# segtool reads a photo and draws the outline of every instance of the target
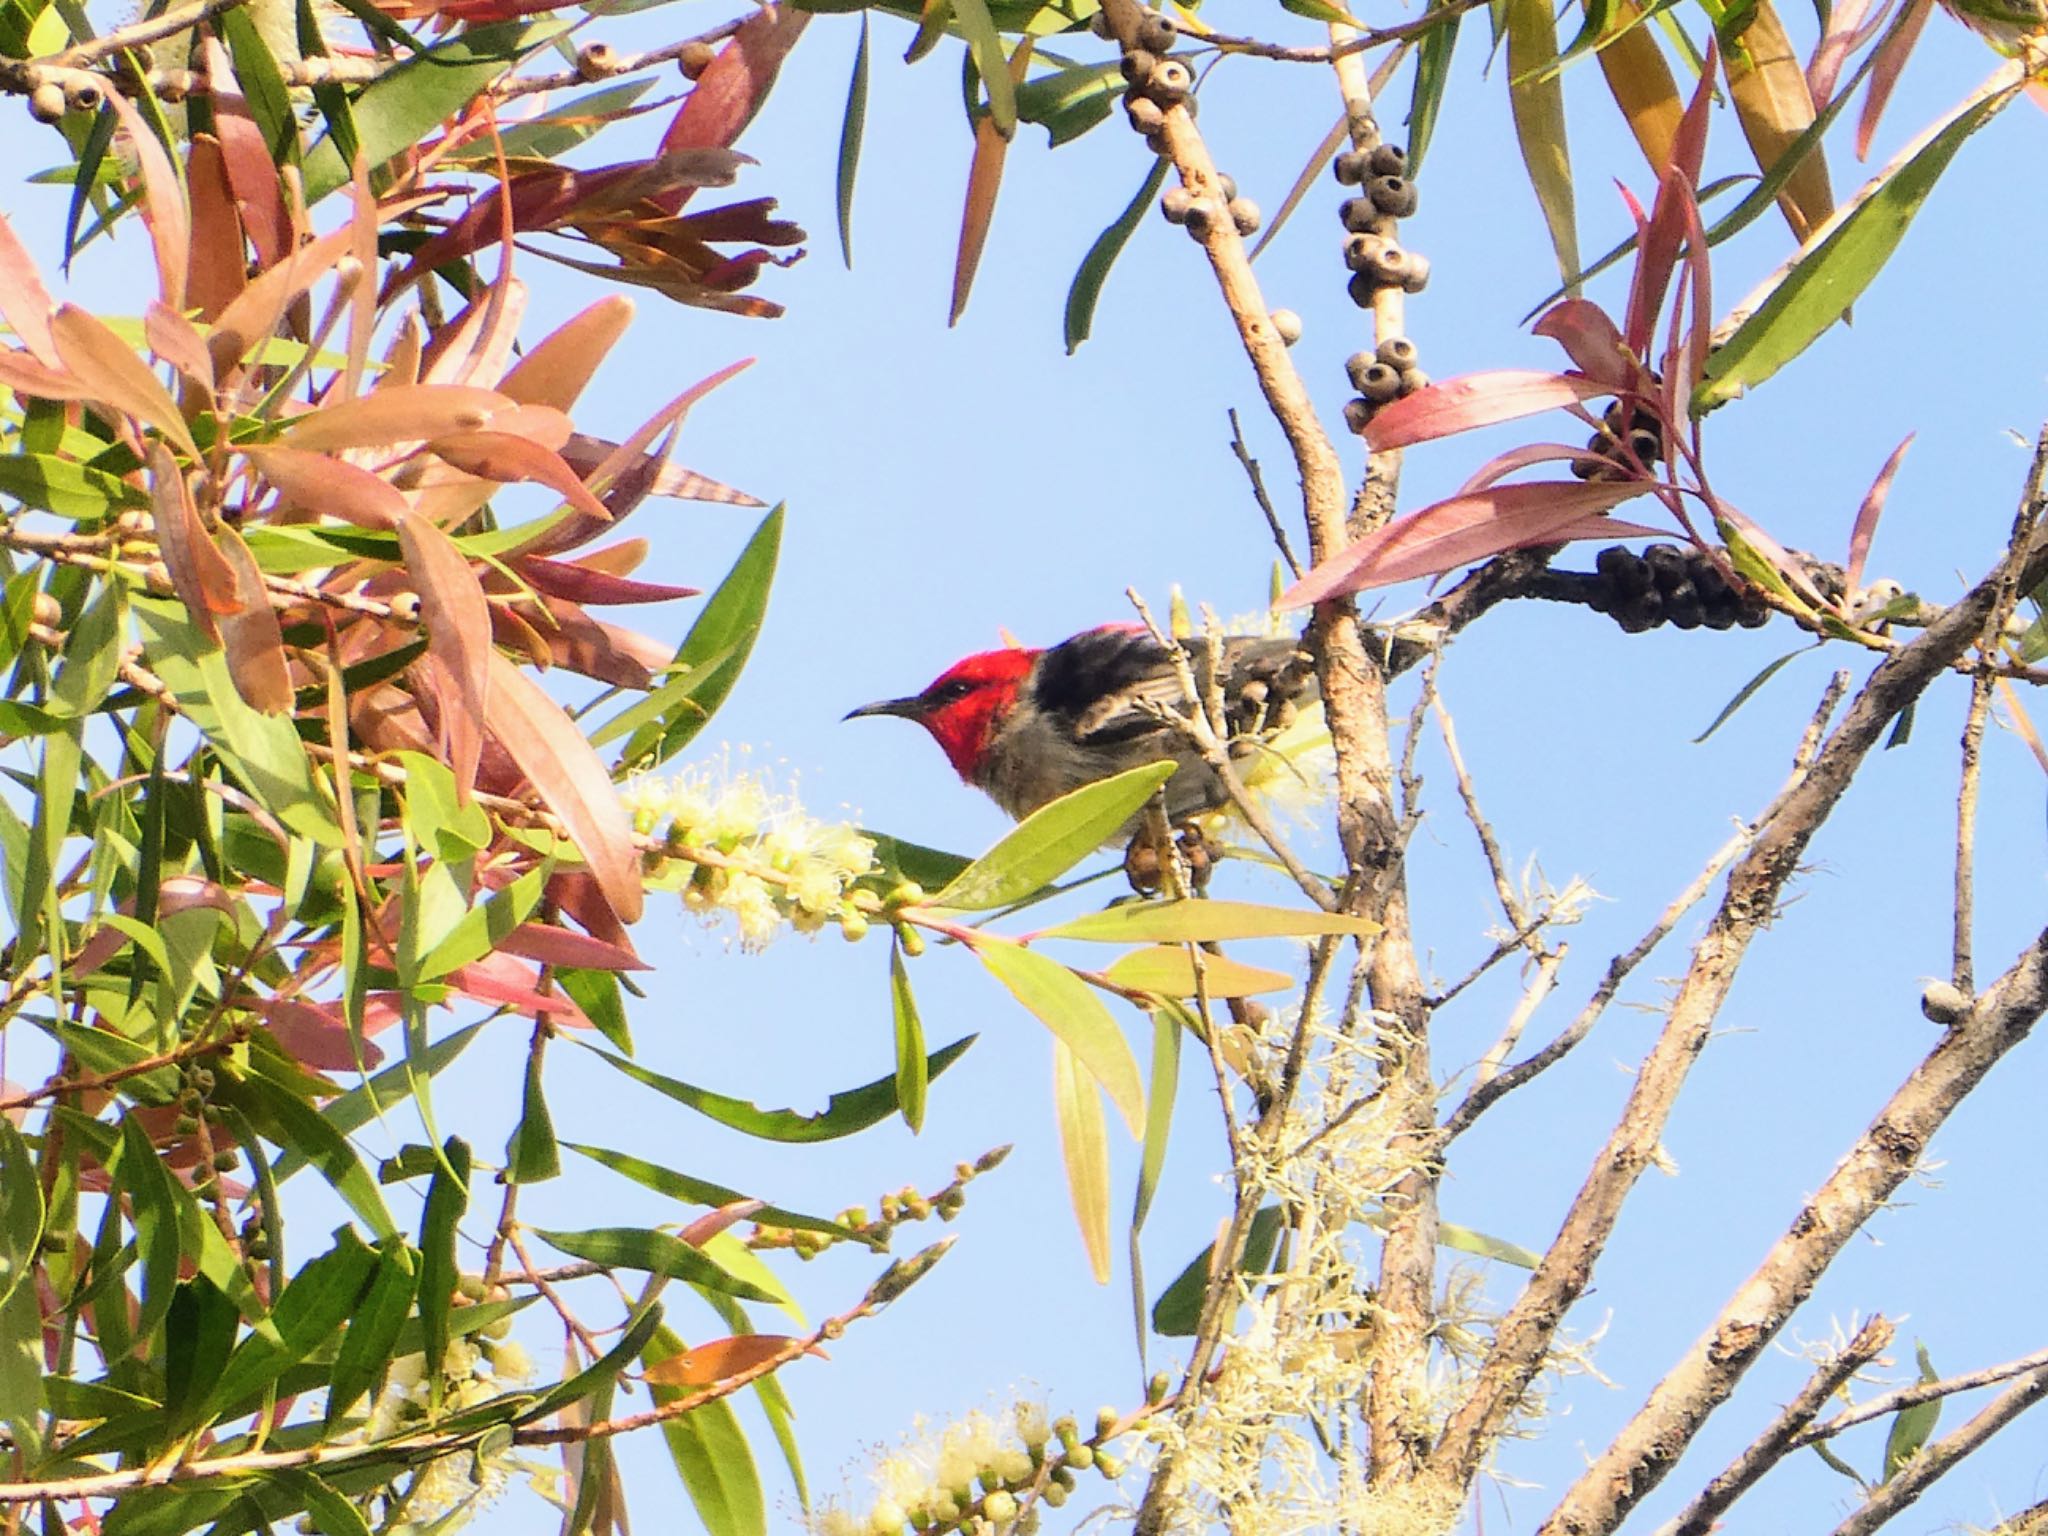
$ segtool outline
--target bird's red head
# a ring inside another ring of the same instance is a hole
[[[1041,653],[1035,649],[1007,647],[968,656],[947,669],[918,695],[866,705],[850,712],[847,718],[870,715],[893,715],[917,721],[930,733],[963,779],[973,783],[989,744]]]

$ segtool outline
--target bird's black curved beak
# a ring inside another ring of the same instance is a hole
[[[918,719],[923,714],[923,701],[921,695],[880,701],[860,706],[848,712],[842,720],[870,716],[893,716],[911,719]]]

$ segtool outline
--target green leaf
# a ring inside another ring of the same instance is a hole
[[[784,510],[780,505],[767,515],[709,600],[677,652],[672,668],[690,678],[685,705],[674,717],[638,726],[622,751],[621,764],[649,765],[665,761],[689,743],[722,704],[740,675],[763,623],[784,523]],[[591,736],[593,746],[609,741],[614,721]],[[705,668],[702,679],[693,675]]]
[[[1838,213],[1831,229],[1796,258],[1764,299],[1706,361],[1702,382],[1692,396],[1691,413],[1695,419],[1771,376],[1807,348],[1846,313],[1899,246],[1907,230],[1962,143],[2015,98],[2017,86],[1971,104],[1958,113],[1873,190],[1860,193],[1846,213]]]
[[[1802,646],[1779,657],[1769,663],[1741,687],[1704,730],[1691,741],[1697,745],[1706,741],[1782,668],[1799,656],[1806,653],[1814,647]]]
[[[345,87],[331,80],[310,86],[311,93],[327,125],[338,154],[344,164],[352,164],[360,145],[360,136],[355,127],[349,95]],[[318,13],[314,10],[314,0],[295,0],[297,44],[302,58],[328,57],[329,53]],[[296,156],[297,138],[295,133],[294,146]]]
[[[1434,3],[1433,9],[1449,11],[1442,21],[1426,30],[1417,44],[1417,68],[1408,117],[1407,176],[1417,175],[1431,140],[1448,80],[1463,10]]]
[[[44,1197],[34,1155],[9,1117],[0,1114],[0,1303],[29,1281],[42,1237],[46,1215]]]
[[[46,1219],[45,1203],[33,1153],[10,1119],[0,1114],[0,1425],[32,1425],[43,1406],[42,1318],[32,1274]]]
[[[1170,164],[1162,158],[1156,161],[1125,210],[1097,237],[1084,258],[1069,289],[1064,314],[1064,336],[1067,352],[1071,355],[1091,334],[1094,313],[1108,274],[1139,225],[1164,182]]]
[[[365,159],[376,166],[422,141],[527,54],[566,34],[571,23],[551,18],[542,22],[512,21],[472,27],[397,65],[368,84],[354,100],[353,117]],[[349,182],[348,167],[331,135],[306,154],[303,166],[306,203],[310,206]]]
[[[381,1111],[394,1107],[412,1095],[411,1079],[425,1080],[455,1060],[485,1026],[478,1022],[443,1038],[409,1063],[400,1062],[388,1067],[359,1087],[326,1104],[321,1113],[329,1126],[344,1137],[365,1125]],[[309,1159],[296,1148],[291,1148],[279,1159],[274,1172],[280,1182],[308,1165]]]
[[[330,1427],[381,1382],[395,1353],[394,1346],[411,1310],[420,1270],[414,1251],[401,1241],[389,1240],[379,1245],[376,1269],[343,1333],[331,1372],[324,1422]]]
[[[165,1414],[172,1435],[199,1425],[215,1386],[224,1373],[239,1321],[236,1306],[202,1273],[177,1287],[165,1323]]]
[[[1505,0],[1510,102],[1519,145],[1554,247],[1560,271],[1569,286],[1581,266],[1577,240],[1574,191],[1568,151],[1562,82],[1551,68],[1558,54],[1555,17],[1548,0]]]
[[[368,1170],[363,1166],[352,1144],[319,1110],[296,1095],[292,1090],[259,1071],[245,1077],[223,1065],[218,1070],[215,1092],[244,1112],[267,1139],[307,1160],[316,1169],[355,1214],[379,1239],[394,1236],[398,1230]]]
[[[623,1153],[584,1144],[565,1142],[566,1147],[644,1186],[681,1203],[717,1208],[751,1198],[743,1192],[686,1174]],[[763,1203],[753,1216],[754,1220],[776,1226],[814,1231],[840,1237],[848,1236],[849,1229],[840,1223]]]
[[[254,1334],[240,1342],[209,1396],[208,1415],[227,1418],[231,1409],[247,1407],[246,1399],[277,1381],[286,1371],[329,1345],[356,1309],[378,1268],[377,1255],[348,1228],[338,1230],[334,1247],[302,1267],[281,1292],[271,1313],[278,1337],[275,1341]]]
[[[1068,1047],[1106,1091],[1134,1137],[1142,1136],[1145,1119],[1143,1091],[1135,1059],[1123,1032],[1096,991],[1057,962],[1010,942],[989,942],[976,945],[976,953],[991,973]]]
[[[541,1052],[537,1047],[528,1052],[521,1115],[507,1146],[504,1179],[515,1185],[543,1182],[560,1176],[561,1166],[552,1118],[545,1098]]]
[[[288,88],[272,54],[246,7],[233,7],[218,13],[213,20],[231,54],[236,78],[251,115],[260,130],[273,161],[280,166],[300,161],[297,125]]]
[[[1158,1184],[1169,1139],[1178,1082],[1182,1031],[1194,1022],[1186,1010],[1176,1003],[1165,1002],[1151,1011],[1154,1033],[1145,1133],[1128,1234],[1133,1320],[1142,1365],[1144,1360],[1146,1336],[1141,1234]]]
[[[481,960],[494,952],[507,936],[529,919],[538,908],[554,869],[551,861],[545,860],[464,913],[421,959],[415,982],[436,981],[461,967]]]
[[[1227,901],[1181,900],[1130,902],[1085,915],[1035,935],[1035,939],[1062,938],[1118,943],[1137,942],[1171,943],[1281,937],[1370,936],[1381,926],[1369,919],[1305,908],[1286,908]]]
[[[614,1380],[619,1372],[638,1359],[660,1327],[663,1310],[657,1302],[648,1302],[628,1324],[619,1342],[598,1361],[545,1393],[519,1415],[518,1422],[525,1423],[552,1415],[568,1404],[582,1400]]]
[[[568,1232],[534,1229],[537,1236],[571,1256],[611,1268],[625,1268],[676,1279],[749,1300],[774,1302],[780,1299],[771,1291],[731,1273],[695,1247],[670,1234],[650,1229],[614,1227]]]
[[[1447,1222],[1440,1222],[1438,1226],[1438,1241],[1441,1246],[1534,1271],[1540,1262],[1541,1255],[1514,1243]]]
[[[868,15],[864,10],[861,16],[861,29],[844,111],[837,162],[836,201],[840,239],[844,263],[851,269],[851,222],[856,179],[864,134],[870,73],[870,31]]]
[[[1046,127],[1050,147],[1057,147],[1083,135],[1112,114],[1117,96],[1126,88],[1118,63],[1068,65],[1025,82],[1017,91],[1019,120]]]
[[[1191,1337],[1197,1330],[1214,1260],[1214,1244],[1199,1252],[1159,1297],[1152,1314],[1154,1331],[1165,1337]],[[1282,1224],[1282,1210],[1276,1206],[1265,1207],[1254,1214],[1237,1268],[1240,1274],[1254,1276],[1268,1274]]]
[[[0,494],[29,507],[80,521],[98,521],[122,509],[148,507],[148,494],[109,473],[74,461],[43,454],[0,455]]]
[[[806,1143],[833,1140],[864,1130],[900,1111],[895,1074],[848,1091],[832,1094],[823,1112],[808,1116],[789,1109],[763,1110],[746,1101],[709,1091],[652,1071],[620,1057],[585,1046],[614,1069],[732,1129],[764,1139],[789,1143]],[[933,1053],[927,1060],[927,1079],[936,1078],[978,1038],[971,1034]]]
[[[263,715],[249,706],[235,689],[223,650],[208,644],[175,601],[137,597],[131,603],[144,635],[146,661],[168,687],[181,712],[207,737],[224,763],[265,808],[292,831],[328,847],[340,847],[345,842],[324,790],[316,783],[304,747],[289,717]]]
[[[1076,1056],[1062,1038],[1054,1041],[1054,1103],[1063,1161],[1067,1175],[1070,1197],[1095,1281],[1106,1285],[1110,1277],[1109,1224],[1110,1176],[1107,1136],[1099,1085],[1093,1075],[1083,1070]]]
[[[967,857],[949,852],[933,849],[863,827],[860,834],[874,842],[876,863],[894,880],[913,880],[928,891],[943,888],[973,863]]]
[[[133,1330],[134,1337],[148,1339],[168,1312],[177,1281],[182,1256],[179,1238],[179,1214],[172,1188],[172,1177],[138,1121],[131,1115],[122,1119],[120,1143],[113,1174],[129,1198],[137,1248],[143,1272],[140,1313]]]
[[[953,12],[973,63],[988,91],[990,119],[997,133],[1006,140],[1014,134],[1018,113],[1015,90],[1001,36],[991,15],[987,0],[952,0]]]
[[[764,1499],[753,1455],[729,1400],[717,1399],[662,1423],[662,1432],[671,1457],[698,1518],[712,1536],[764,1536],[767,1528]],[[650,1366],[686,1352],[687,1346],[673,1331],[662,1327],[649,1342],[643,1358]],[[650,1389],[656,1406],[688,1396],[694,1388],[655,1384]]]
[[[926,1052],[922,1027],[900,943],[892,943],[890,962],[890,990],[897,1062],[896,1084],[899,1107],[905,1123],[914,1134],[921,1130],[928,1082]]]
[[[932,906],[963,911],[980,911],[1005,906],[1032,895],[1112,838],[1173,774],[1178,765],[1169,760],[1144,765],[1075,790],[1040,807],[929,901]]]
[[[281,1524],[285,1516],[303,1508],[320,1536],[371,1536],[370,1528],[357,1505],[311,1471],[288,1467],[268,1470],[260,1475],[259,1486],[266,1484],[275,1488],[289,1507],[271,1518]],[[269,1514],[270,1501],[258,1499]]]
[[[429,1385],[431,1412],[439,1414],[444,1386],[442,1367],[451,1333],[448,1316],[459,1273],[456,1250],[457,1226],[468,1205],[471,1150],[461,1138],[449,1137],[444,1146],[444,1165],[432,1176],[422,1215],[421,1262],[418,1289],[418,1310],[423,1329],[424,1376]]]
[[[1226,956],[1196,950],[1187,945],[1161,944],[1136,949],[1118,958],[1104,972],[1105,978],[1119,987],[1152,993],[1167,998],[1191,999],[1204,992],[1210,1000],[1251,996],[1290,989],[1297,983],[1290,973],[1250,966]]]
[[[1882,1482],[1889,1483],[1919,1452],[1931,1436],[1938,1423],[1941,1411],[1941,1400],[1937,1398],[1901,1409],[1894,1415],[1886,1445]],[[1920,1382],[1931,1383],[1940,1380],[1924,1342],[1916,1340],[1915,1348]]]

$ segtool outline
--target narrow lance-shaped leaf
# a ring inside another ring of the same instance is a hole
[[[1610,91],[1653,173],[1660,173],[1671,162],[1678,127],[1684,108],[1669,64],[1634,0],[1609,0],[1607,25],[1596,54]]]
[[[1703,381],[1691,400],[1695,418],[1770,377],[1804,350],[1846,313],[1894,252],[1962,143],[2016,98],[2017,85],[2007,84],[1973,100],[1909,148],[1845,206],[1788,267],[1775,275],[1737,311],[1746,317],[1707,359]]]
[[[1110,1181],[1106,1130],[1097,1079],[1082,1066],[1063,1040],[1054,1040],[1054,1098],[1063,1159],[1067,1174],[1070,1196],[1094,1277],[1098,1283],[1107,1283],[1111,1274],[1109,1219]]]
[[[767,1528],[766,1504],[749,1443],[729,1400],[717,1399],[687,1413],[662,1420],[664,1442],[696,1514],[711,1536],[764,1536]],[[647,1376],[654,1402],[659,1405],[691,1394],[692,1386],[667,1379],[692,1353],[674,1332],[663,1327],[648,1342],[643,1357],[649,1368]]]
[[[452,687],[439,712],[438,735],[459,793],[465,801],[474,787],[485,726],[489,718],[492,643],[489,605],[474,568],[447,534],[420,515],[408,512],[399,519],[398,532],[407,570],[419,588],[420,610],[426,625],[429,650]]]
[[[789,1109],[763,1110],[746,1101],[709,1091],[653,1071],[628,1060],[599,1051],[600,1060],[628,1077],[733,1129],[768,1140],[793,1143],[806,1143],[838,1139],[875,1125],[899,1110],[895,1073],[858,1088],[830,1095],[825,1110],[810,1116]],[[977,1037],[970,1034],[932,1054],[927,1060],[926,1079],[936,1078],[964,1053]]]
[[[929,900],[932,906],[964,911],[980,911],[1005,906],[1032,895],[1110,839],[1172,775],[1178,765],[1167,761],[1148,764],[1073,791],[1039,808]]]
[[[866,118],[870,71],[870,30],[868,14],[864,9],[861,15],[861,28],[846,100],[837,160],[836,205],[843,261],[851,269],[851,224],[854,194]]]
[[[927,1087],[927,1060],[922,1027],[900,943],[891,946],[890,989],[897,1062],[897,1091],[900,1112],[906,1125],[914,1134],[922,1129]]]
[[[1208,942],[1266,937],[1367,936],[1379,932],[1380,924],[1366,918],[1305,908],[1276,907],[1231,901],[1203,900],[1128,902],[1076,918],[1033,937],[1079,939],[1118,943],[1146,942],[1161,943]]]
[[[1846,587],[1852,598],[1860,589],[1869,551],[1893,481],[1915,436],[1910,433],[1890,455],[1860,506],[1852,528],[1846,572]]]
[[[1758,0],[1738,43],[1723,50],[1732,101],[1761,171],[1771,172],[1815,118],[1815,107],[1805,75],[1771,0]],[[1778,202],[1795,237],[1803,242],[1832,212],[1833,202],[1823,149],[1816,143],[1806,150],[1781,191]]]
[[[1144,1122],[1143,1090],[1137,1064],[1122,1030],[1102,1000],[1100,994],[1063,965],[1011,942],[984,942],[976,945],[977,956],[995,977],[1062,1042],[1105,1089],[1135,1139],[1142,1134]]]
[[[969,173],[947,324],[956,325],[966,306],[993,216],[1014,119],[1014,94],[1009,95],[1009,128],[1001,126],[994,107],[974,122],[975,147]],[[1033,40],[1028,35],[1021,39],[1007,67],[985,72],[994,101],[998,80],[1012,87],[1023,77],[1033,50]],[[961,0],[965,4],[981,5],[986,16],[984,0]]]
[[[1442,380],[1392,403],[1374,415],[1365,437],[1374,451],[1385,451],[1515,419],[1610,394],[1614,389],[1613,367],[1598,377],[1580,373],[1527,370],[1494,370]]]
[[[1095,239],[1077,272],[1067,295],[1064,318],[1065,347],[1070,355],[1090,336],[1096,306],[1109,273],[1162,187],[1171,164],[1165,159],[1157,159],[1125,210]]]
[[[1527,545],[1554,541],[1569,528],[1573,537],[1597,536],[1592,517],[1650,489],[1649,482],[1582,483],[1568,480],[1497,486],[1447,499],[1402,518],[1340,552],[1282,594],[1277,607],[1290,608],[1422,576],[1439,574]]]
[[[1561,79],[1552,67],[1557,55],[1556,22],[1548,0],[1505,0],[1510,103],[1522,155],[1547,225],[1560,269],[1570,287],[1581,268],[1576,229],[1575,201],[1568,151]]]

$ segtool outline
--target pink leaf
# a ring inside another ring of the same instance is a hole
[[[65,367],[93,392],[93,398],[136,421],[154,427],[193,459],[199,458],[197,446],[175,403],[147,364],[109,328],[89,312],[68,303],[59,307],[51,321],[52,337]]]
[[[449,464],[479,478],[501,482],[531,481],[555,490],[577,511],[589,517],[610,521],[611,513],[557,453],[526,437],[500,431],[483,430],[452,433],[434,438],[427,447]]]
[[[44,367],[54,369],[60,365],[50,330],[50,319],[54,305],[32,256],[16,235],[4,214],[0,214],[0,315],[22,341],[30,356]]]
[[[804,29],[809,15],[792,4],[780,8],[768,7],[746,21],[705,70],[664,134],[659,150],[664,155],[681,149],[730,146],[756,114],[782,63]],[[689,188],[663,194],[662,202],[673,213],[688,196]]]
[[[1531,327],[1534,334],[1556,340],[1580,371],[1617,394],[1641,388],[1642,365],[1628,347],[1618,327],[1601,306],[1584,299],[1567,299],[1552,307]]]
[[[1565,482],[1520,483],[1453,497],[1399,519],[1322,563],[1280,597],[1277,607],[1292,608],[1414,578],[1440,574],[1513,549],[1559,540],[1561,529],[1579,528],[1575,537],[1588,537],[1590,518],[1650,489],[1650,482]]]
[[[1855,153],[1859,161],[1866,159],[1878,126],[1903,67],[1914,48],[1932,7],[1932,0],[1907,0],[1907,4],[1889,33],[1879,46],[1855,135]]]
[[[459,967],[447,974],[446,981],[464,995],[478,1001],[501,1005],[529,1018],[549,1017],[559,1025],[577,1028],[594,1028],[575,1000],[558,991],[541,992],[538,969],[510,957],[495,952],[478,961]]]
[[[1883,12],[1871,17],[1872,0],[1841,0],[1828,14],[1826,27],[1814,50],[1806,71],[1809,93],[1817,109],[1829,104],[1842,66],[1850,54],[1863,45],[1882,22]]]
[[[512,954],[550,965],[603,971],[635,971],[651,969],[650,965],[639,958],[629,945],[610,942],[554,925],[529,922],[518,926],[497,945],[498,952]]]
[[[375,1068],[384,1058],[381,1050],[364,1039],[359,1062],[347,1022],[334,1005],[315,1005],[282,998],[267,998],[255,1007],[281,1045],[303,1065],[318,1071],[348,1071]],[[371,1035],[397,1021],[398,1010],[373,998],[365,1010],[364,1035]]]
[[[288,446],[305,451],[324,451],[422,441],[454,433],[480,430],[490,425],[498,414],[514,409],[513,402],[495,391],[458,385],[405,384],[388,386],[363,397],[310,411],[287,422],[284,439]]]
[[[1501,369],[1444,380],[1394,402],[1374,416],[1364,436],[1371,450],[1384,451],[1510,420],[1613,393],[1611,386],[1582,374]]]
[[[498,651],[490,651],[492,708],[489,728],[575,843],[607,904],[622,922],[636,922],[644,906],[639,857],[634,843],[632,821],[604,765],[573,720],[528,677]]]
[[[190,212],[185,193],[161,141],[121,91],[112,89],[105,94],[128,137],[136,157],[143,185],[143,211],[154,249],[162,301],[173,310],[184,310],[192,232]]]
[[[386,531],[394,531],[411,510],[405,496],[384,479],[362,468],[330,456],[277,445],[250,445],[241,450],[264,477],[279,493],[283,504],[319,515],[327,515],[356,526]]]
[[[1860,589],[1869,550],[1893,481],[1915,436],[1910,433],[1891,454],[1860,506],[1853,525],[1846,571],[1846,586],[1852,598]]]
[[[1684,210],[1675,203],[1673,187],[1682,187],[1689,197],[1698,183],[1704,153],[1718,45],[1710,39],[1708,56],[1698,87],[1677,132],[1672,160],[1660,177],[1659,190],[1647,225],[1639,230],[1637,262],[1624,324],[1628,347],[1637,357],[1647,353],[1676,261],[1685,221]]]
[[[728,1203],[709,1212],[686,1225],[677,1235],[684,1242],[697,1248],[743,1219],[747,1219],[763,1208],[766,1203],[756,1199],[745,1198]]]
[[[492,650],[489,606],[473,567],[448,534],[414,513],[400,519],[398,533],[406,567],[418,587],[422,614],[427,627],[429,653],[440,665],[453,690],[452,706],[439,711],[440,738],[446,760],[465,800],[475,783],[489,701]]]
[[[1511,474],[1539,463],[1554,462],[1569,462],[1588,457],[1588,450],[1557,443],[1537,443],[1515,448],[1498,455],[1476,470],[1460,488],[1457,494],[1464,495],[1482,490]]]
[[[603,606],[664,602],[698,595],[698,588],[641,581],[615,575],[581,563],[556,561],[529,555],[513,563],[513,569],[535,589],[547,595],[577,603]]]

